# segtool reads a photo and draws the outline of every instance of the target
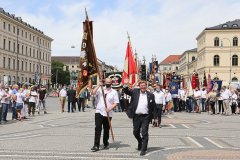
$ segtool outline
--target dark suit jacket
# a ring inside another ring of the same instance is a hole
[[[76,102],[76,90],[68,90],[67,93],[69,103],[70,102]]]
[[[127,114],[129,118],[133,118],[135,114],[138,104],[140,93],[140,89],[135,89],[131,90],[127,87],[124,87],[123,89],[124,93],[132,97],[131,98],[130,106],[128,107]],[[153,117],[153,113],[154,109],[156,106],[154,94],[151,93],[147,91],[148,108],[149,114],[149,119],[151,120]]]

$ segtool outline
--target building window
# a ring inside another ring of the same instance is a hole
[[[24,51],[24,46],[22,44],[22,55]]]
[[[30,50],[30,58],[32,56],[31,51],[31,47]]]
[[[35,64],[33,64],[33,72],[35,72]]]
[[[195,56],[193,56],[192,59],[192,61],[195,61]]]
[[[27,52],[27,45],[25,48],[26,50],[25,51],[26,55],[28,55]]]
[[[17,35],[19,35],[19,29],[17,27]]]
[[[7,58],[3,57],[3,68],[7,67],[5,65],[6,59]]]
[[[19,53],[20,45],[21,44],[17,44],[17,53]]]
[[[33,56],[35,59],[35,49],[33,49]]]
[[[13,26],[13,32],[15,35],[15,26]]]
[[[15,70],[15,59],[13,59],[13,70]]]
[[[166,66],[165,68],[164,66],[163,70],[167,70]]]
[[[32,64],[30,62],[30,66],[29,69],[30,67],[30,72],[32,72]]]
[[[35,40],[35,36],[33,36],[33,43]]]
[[[23,36],[23,29],[22,31],[22,38]]]
[[[8,25],[8,31],[10,32],[11,31],[11,27],[9,23]]]
[[[233,55],[232,58],[232,66],[238,66],[238,56],[237,55]]]
[[[214,46],[219,46],[219,38],[217,36],[214,40]]]
[[[14,53],[16,51],[15,46],[16,48],[16,43],[14,41],[13,43],[13,51]]]
[[[233,46],[238,46],[238,39],[239,38],[235,37],[233,39]]]
[[[12,59],[8,58],[8,69],[10,69],[11,60]]]
[[[25,37],[27,40],[27,32],[25,32]]]
[[[213,60],[214,66],[219,66],[219,56],[217,55],[215,55]]]
[[[178,67],[176,67],[176,70],[178,70]]]
[[[19,70],[20,61],[18,59],[17,62],[17,70]],[[19,80],[18,79],[18,81],[19,81]]]
[[[25,71],[29,71],[27,69],[27,62],[25,62]]]
[[[6,39],[3,39],[3,49],[5,49],[6,45]]]
[[[11,48],[11,41],[9,41],[8,45],[8,49],[10,52]]]
[[[5,30],[6,27],[6,23],[4,21],[3,23],[3,27]]]
[[[24,62],[22,61],[21,69],[24,71]]]

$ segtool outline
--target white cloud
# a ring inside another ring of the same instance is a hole
[[[157,0],[153,1],[145,0],[137,1],[119,0],[117,5],[113,7],[105,7],[101,10],[93,0],[86,0],[75,3],[65,4],[61,4],[57,6],[63,16],[59,18],[54,17],[54,15],[45,15],[44,12],[32,13],[28,13],[22,10],[15,15],[22,16],[23,20],[38,28],[54,39],[52,50],[52,55],[79,55],[82,35],[82,23],[85,19],[84,7],[88,8],[90,19],[94,21],[94,36],[95,46],[98,58],[111,65],[116,65],[122,69],[124,62],[125,52],[127,45],[127,30],[130,34],[134,50],[136,47],[141,59],[143,55],[150,61],[152,54],[157,54],[158,60],[160,61],[170,54],[181,54],[184,50],[195,48],[197,45],[195,39],[202,30],[207,27],[214,26],[227,21],[237,19],[240,14],[240,2],[236,1],[222,0],[217,1],[189,0],[182,1],[176,0]],[[71,49],[72,44],[76,46],[76,49]],[[42,10],[49,8],[47,4]]]

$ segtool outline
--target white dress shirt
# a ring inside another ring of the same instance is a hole
[[[139,99],[137,108],[135,113],[138,114],[148,114],[148,106],[147,93],[145,93],[147,92],[143,93],[140,91]]]
[[[115,104],[119,103],[119,99],[117,91],[111,88],[112,89],[104,89],[104,94],[106,94],[106,100],[107,106],[110,110],[110,107],[114,104]],[[99,88],[96,93],[97,98],[97,102],[96,113],[100,113],[101,115],[106,117],[107,115],[106,109],[103,97],[101,88]],[[109,117],[112,117],[113,111],[112,109],[109,113]]]
[[[185,90],[181,89],[178,91],[178,95],[181,100],[185,100],[186,93]]]
[[[199,99],[201,96],[201,91],[198,90],[197,92],[195,89],[194,94],[194,98]]]
[[[61,89],[60,93],[59,94],[60,97],[67,97],[67,93],[66,89]]]
[[[161,104],[165,105],[165,95],[163,91],[159,91],[159,92],[156,91],[153,93],[155,97],[155,100],[156,104]]]
[[[221,93],[223,100],[227,100],[231,98],[232,94],[231,93],[228,89],[225,89],[225,91],[223,91],[222,95]]]
[[[207,96],[207,91],[205,90],[201,90],[201,98],[206,98]]]

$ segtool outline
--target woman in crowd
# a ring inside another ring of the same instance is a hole
[[[171,113],[171,111],[173,107],[171,101],[172,103],[172,98],[171,93],[170,93],[168,88],[167,87],[165,91],[166,93],[165,92],[166,96],[165,94],[166,98],[165,101],[166,99],[166,104],[164,108],[163,107],[163,111],[166,113],[164,114]]]
[[[208,97],[209,103],[211,107],[212,113],[210,114],[215,114],[215,105],[217,98],[217,94],[216,90],[213,89],[213,90],[208,93]]]
[[[32,87],[30,93],[29,102],[29,106],[28,113],[30,117],[31,111],[33,116],[34,116],[35,112],[36,105],[37,101],[37,93],[35,87]]]
[[[232,93],[231,102],[231,108],[232,114],[236,114],[237,100],[238,96],[236,95],[238,94],[237,91],[233,91]]]
[[[24,99],[25,97],[23,93],[23,89],[21,87],[16,94],[16,113],[17,111],[18,120],[21,121],[22,120],[21,111],[23,107],[24,103]]]

